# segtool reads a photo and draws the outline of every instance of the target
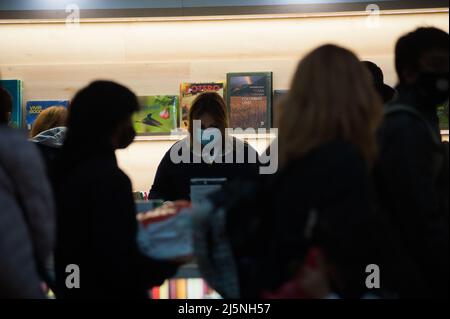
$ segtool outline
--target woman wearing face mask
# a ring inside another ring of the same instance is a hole
[[[167,152],[159,165],[153,185],[150,191],[149,198],[154,199],[162,199],[166,201],[185,200],[190,200],[190,179],[195,178],[225,178],[229,181],[238,178],[246,179],[255,177],[258,173],[258,159],[257,152],[248,144],[225,134],[228,126],[228,116],[225,103],[222,97],[216,93],[204,93],[195,100],[190,110],[189,117],[189,137],[177,143]]]
[[[112,82],[98,81],[81,90],[72,101],[68,122],[68,131],[61,155],[57,162],[54,182],[58,216],[57,247],[55,255],[57,298],[101,299],[106,298],[147,298],[146,291],[153,286],[162,284],[163,280],[174,274],[177,266],[167,263],[160,263],[145,257],[139,253],[136,241],[137,225],[135,208],[130,179],[119,168],[116,161],[115,150],[125,148],[133,141],[135,134],[132,124],[131,114],[139,108],[137,98],[129,89]],[[79,266],[80,288],[71,290],[66,285],[67,277],[73,273],[66,273],[67,265],[75,265]]]

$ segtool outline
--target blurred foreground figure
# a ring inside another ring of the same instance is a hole
[[[415,292],[415,297],[449,297],[449,222],[448,218],[449,172],[448,143],[441,143],[439,123],[437,111],[438,107],[449,101],[449,34],[434,28],[421,28],[402,37],[398,42],[396,48],[396,68],[400,82],[397,88],[398,96],[386,109],[385,117],[380,132],[380,158],[376,171],[377,184],[383,210],[387,212],[405,244],[410,255],[420,266],[421,275],[424,282],[421,288]]]
[[[207,280],[221,295],[246,298],[367,298],[371,293],[381,297],[396,297],[408,275],[401,272],[405,264],[390,225],[376,209],[371,178],[371,172],[377,156],[376,132],[382,117],[382,103],[368,71],[353,53],[345,49],[330,44],[314,50],[300,62],[287,97],[282,105],[278,125],[281,170],[260,184],[242,183],[230,185],[212,197],[211,214],[196,214],[200,220],[194,233],[207,235],[225,227],[232,253],[227,245],[216,240],[210,258],[206,249],[197,258],[208,276]],[[366,268],[372,264],[378,265],[382,272],[383,286],[372,291],[366,283]],[[216,236],[222,238],[222,232],[217,232]],[[225,223],[219,220],[225,215]],[[197,248],[203,246],[196,241]]]
[[[45,175],[45,168],[40,158],[38,150],[26,140],[26,136],[20,132],[7,127],[11,110],[11,99],[5,90],[0,88],[0,218],[0,298],[29,298],[36,299],[45,297],[41,287],[41,278],[47,262],[53,250],[54,238],[54,205],[49,183]]]
[[[144,256],[139,252],[136,240],[138,227],[136,217],[136,210],[133,198],[131,182],[128,177],[117,165],[115,150],[128,147],[133,141],[135,136],[131,118],[133,112],[138,111],[138,102],[136,97],[128,88],[112,82],[99,81],[91,84],[77,93],[72,102],[69,113],[67,137],[55,170],[55,188],[58,218],[57,247],[55,258],[56,265],[57,297],[62,298],[100,299],[105,298],[147,298],[147,292],[152,286],[161,284],[176,271],[176,265],[157,262]],[[74,267],[78,268],[79,272],[66,271]],[[79,274],[79,287],[75,277]],[[74,284],[76,288],[71,287],[67,282]]]

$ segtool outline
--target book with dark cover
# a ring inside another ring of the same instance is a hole
[[[448,101],[447,103],[443,105],[438,108],[438,114],[440,125],[440,129],[443,130],[449,130],[449,106]]]
[[[243,129],[252,128],[256,129],[261,128],[269,129],[271,127],[272,89],[272,72],[264,72],[260,73],[231,73],[227,74],[227,102],[230,120],[230,126],[233,128],[241,128]]]
[[[285,99],[289,91],[290,90],[274,90],[273,98],[272,117],[272,127],[276,126],[277,121],[280,114],[280,105],[284,98]]]

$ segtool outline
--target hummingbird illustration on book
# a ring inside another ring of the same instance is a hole
[[[158,127],[161,127],[163,124],[157,120],[153,118],[153,114],[152,113],[148,113],[146,117],[141,122],[146,125]],[[159,113],[159,116],[160,118],[165,120],[170,118],[170,114],[168,109],[167,108],[165,109]]]
[[[154,114],[150,113],[141,121],[140,122],[146,125],[151,126],[159,127],[163,125],[162,123],[157,120],[153,118],[153,115]]]

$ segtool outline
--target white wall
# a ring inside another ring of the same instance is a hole
[[[164,94],[177,94],[182,81],[212,81],[224,79],[227,72],[246,71],[274,71],[274,89],[286,89],[299,59],[316,46],[330,42],[351,48],[363,59],[371,59],[384,69],[387,83],[394,85],[396,81],[393,57],[395,43],[399,36],[419,26],[435,26],[449,31],[448,12],[393,15],[381,15],[379,27],[369,29],[365,16],[240,20],[84,23],[77,29],[69,29],[63,24],[0,24],[0,71],[3,79],[16,78],[24,80],[24,100],[39,99],[67,99],[88,82],[100,78],[116,80],[129,86],[139,95]],[[136,190],[148,190],[152,182],[160,159],[173,142],[163,141],[135,142],[128,150],[118,152],[119,163],[131,177]]]

